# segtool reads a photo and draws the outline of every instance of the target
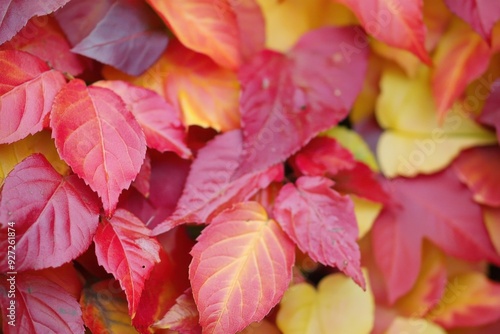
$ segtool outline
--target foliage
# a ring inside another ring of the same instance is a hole
[[[362,0],[50,0],[46,1],[8,0],[0,3],[0,245],[5,255],[0,264],[0,299],[3,333],[179,333],[183,334],[274,333],[376,333],[497,333],[500,329],[500,288],[498,270],[500,263],[500,54],[500,5],[494,1],[464,0]]]

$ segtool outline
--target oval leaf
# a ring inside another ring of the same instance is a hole
[[[2,231],[0,243],[7,250],[7,237],[8,227],[14,227],[16,235],[16,260],[15,268],[8,270],[6,261],[2,261],[0,268],[2,272],[18,270],[39,269],[50,267],[57,267],[77,257],[89,247],[97,227],[99,210],[98,200],[94,193],[75,174],[64,177],[57,173],[42,154],[34,154],[18,164],[8,176],[5,181],[0,202],[0,219]],[[8,226],[8,222],[14,224]]]
[[[346,116],[362,86],[367,64],[367,49],[356,49],[356,52],[347,52],[344,48],[357,38],[364,36],[352,28],[342,28],[328,27],[312,31],[304,35],[290,52],[285,55],[270,51],[263,51],[242,67],[239,74],[243,87],[241,99],[242,126],[244,138],[244,153],[241,158],[241,165],[234,177],[238,177],[247,173],[258,171],[283,161],[298,150],[319,132],[335,125]],[[350,77],[349,82],[342,80],[343,77]]]
[[[44,61],[26,52],[13,50],[0,51],[0,91],[0,143],[11,143],[42,130],[44,118],[49,112],[56,95],[65,83],[64,77],[60,72],[50,69]]]
[[[81,310],[77,300],[68,292],[62,287],[43,276],[33,273],[21,273],[14,276],[3,276],[0,284],[0,288],[4,288],[9,292],[7,284],[12,282],[15,286],[15,299],[7,298],[7,294],[0,294],[0,303],[4,314],[3,323],[3,332],[11,334],[40,333],[82,334],[85,333]],[[12,314],[7,308],[11,306],[12,301],[15,301],[14,308],[14,318],[11,326],[9,322],[12,318],[7,315]],[[5,314],[6,311],[10,313]]]
[[[111,90],[99,87],[87,87],[81,79],[74,79],[60,91],[55,100],[51,116],[50,124],[53,130],[52,134],[59,154],[71,167],[101,198],[107,215],[111,216],[116,207],[121,191],[129,186],[139,172],[145,156],[146,148],[144,135],[133,115],[126,107],[123,101]]]
[[[169,151],[173,151],[183,158],[188,158],[192,155],[186,144],[186,131],[178,116],[177,112],[171,104],[166,102],[162,97],[153,91],[140,87],[135,86],[126,82],[117,80],[115,81],[100,81],[93,84],[95,86],[107,88],[112,90],[121,97],[126,104],[129,110],[132,112],[143,129],[148,147],[153,148],[161,152]]]
[[[129,313],[132,318],[135,316],[142,292],[144,288],[144,284],[155,264],[160,261],[159,256],[160,245],[156,240],[150,236],[151,232],[139,219],[129,212],[122,209],[118,209],[113,217],[109,220],[104,219],[103,223],[99,225],[94,240],[96,247],[96,254],[99,264],[101,265],[119,281],[121,286],[125,292],[127,297],[129,308]]]
[[[291,280],[294,260],[294,245],[282,231],[277,223],[268,217],[264,209],[257,202],[244,202],[236,205],[220,214],[205,228],[191,252],[193,258],[190,268],[190,277],[193,293],[200,315],[200,322],[204,334],[225,334],[236,333],[255,321],[259,321],[278,303]]]
[[[230,180],[238,165],[238,161],[242,151],[242,139],[240,130],[234,130],[218,136],[210,142],[203,148],[199,150],[196,160],[192,164],[182,195],[173,214],[166,220],[155,227],[154,234],[163,233],[176,226],[186,223],[208,223],[214,215],[234,204],[247,200],[259,190],[267,187],[271,182],[283,179],[283,166],[275,166],[259,173],[249,174],[234,180]]]
[[[330,188],[334,183],[329,179],[322,177],[311,177],[303,176],[296,181],[296,185],[288,184],[282,188],[276,200],[273,212],[278,222],[284,230],[303,252],[308,253],[313,260],[333,267],[337,267],[347,275],[353,278],[355,282],[364,288],[365,282],[360,265],[360,251],[356,242],[358,235],[358,228],[354,212],[354,206],[349,197],[342,196]]]

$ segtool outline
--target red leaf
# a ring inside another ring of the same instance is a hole
[[[222,67],[237,69],[245,59],[264,48],[265,36],[265,30],[264,19],[257,1],[253,0],[240,1],[236,0],[187,0],[181,1],[169,0],[165,1],[155,0],[147,0],[169,26],[182,43],[191,49],[209,56]]]
[[[123,101],[111,90],[99,87],[86,87],[84,82],[79,79],[75,79],[62,88],[55,100],[51,114],[51,125],[56,146],[60,156],[101,198],[107,215],[111,216],[116,207],[119,195],[123,189],[127,188],[136,177],[139,172],[145,156],[146,148],[144,135],[133,115],[126,107]]]
[[[0,268],[1,272],[32,269],[39,269],[59,266],[77,257],[88,248],[97,227],[99,210],[98,200],[94,193],[75,175],[61,177],[42,154],[34,154],[18,164],[5,180],[0,201],[1,245],[7,250],[7,232],[15,228],[16,242],[15,246],[16,260],[14,268],[8,268],[6,261],[2,261]]]
[[[0,44],[2,44],[14,36],[19,30],[25,26],[29,19],[35,16],[40,16],[52,13],[70,1],[68,0],[51,0],[34,2],[30,0],[7,0],[0,3],[1,22],[0,23]]]
[[[148,147],[153,148],[161,152],[169,151],[173,151],[183,158],[188,158],[192,155],[186,144],[186,130],[180,120],[177,112],[171,104],[166,102],[163,97],[152,91],[144,88],[133,85],[123,81],[99,81],[93,86],[108,88],[112,90],[121,97],[126,104],[128,108],[134,115],[141,126],[145,134]]]
[[[45,277],[34,273],[22,273],[12,276],[4,276],[0,275],[0,288],[9,290],[14,282],[15,298],[9,298],[8,294],[0,293],[0,302],[3,315],[3,329],[4,333],[14,334],[37,333],[65,333],[72,334],[85,332],[82,317],[82,312],[77,300],[68,292],[63,288]],[[14,310],[13,312],[7,308],[14,304]],[[8,317],[11,313],[15,317]],[[8,324],[13,320],[13,325]]]
[[[379,40],[387,44],[395,47],[404,49],[411,52],[421,59],[425,63],[430,64],[431,61],[425,48],[425,43],[426,29],[423,19],[423,0],[398,2],[387,0],[370,0],[361,2],[353,0],[336,0],[349,7],[356,15],[367,32]],[[368,42],[359,42],[354,41],[354,45],[349,48],[358,48],[367,47]]]
[[[151,232],[139,219],[129,212],[122,209],[118,209],[113,217],[109,220],[104,219],[103,223],[99,225],[94,240],[96,247],[96,253],[99,264],[101,265],[119,281],[121,286],[125,292],[127,297],[129,308],[129,313],[132,318],[135,316],[142,292],[144,288],[144,284],[155,264],[160,261],[159,254],[160,246],[156,239],[151,237]]]
[[[486,147],[478,147],[463,151],[453,164],[461,181],[465,183],[472,191],[474,195],[474,200],[479,203],[496,207],[500,207],[500,193],[498,190],[500,187],[500,174],[498,173],[500,169],[500,148],[497,146],[490,146]]]
[[[464,0],[460,1],[450,0],[445,0],[446,4],[451,11],[465,21],[488,42],[491,43],[493,26],[500,20],[500,2],[484,0]]]
[[[84,62],[82,57],[71,52],[70,49],[71,47],[64,34],[53,16],[33,17],[22,30],[7,43],[2,44],[0,48],[4,50],[11,49],[16,49],[24,51],[36,56],[42,59],[46,62],[53,68],[63,72],[67,72],[75,76],[81,74],[84,69]]]
[[[194,298],[200,314],[200,322],[204,334],[219,334],[236,333],[255,321],[260,321],[278,303],[291,280],[294,260],[294,246],[275,221],[269,218],[262,206],[255,202],[245,202],[236,205],[220,214],[203,231],[192,251],[193,259],[190,268],[190,277]]]
[[[138,174],[136,178],[132,184],[132,186],[138,190],[145,198],[149,197],[150,188],[151,168],[151,160],[149,154],[146,153],[145,159]]]
[[[150,7],[141,0],[118,0],[104,1],[93,0],[91,1],[73,1],[58,11],[57,18],[62,28],[73,45],[72,51],[115,67],[131,75],[139,75],[152,65],[161,55],[167,46],[168,38],[161,21]]]
[[[231,178],[238,166],[238,162],[242,151],[242,142],[240,130],[234,130],[218,136],[207,144],[204,148],[200,149],[197,157],[193,163],[182,195],[173,214],[167,219],[154,228],[153,232],[155,235],[163,233],[174,227],[184,223],[208,223],[215,215],[233,204],[247,200],[260,189],[265,188],[273,181],[283,179],[283,167],[280,165],[269,168],[262,172],[249,174],[231,181]]]
[[[334,183],[330,180],[323,177],[313,177],[303,176],[296,181],[296,185],[288,184],[282,188],[276,200],[274,210],[274,216],[283,229],[302,251],[308,254],[315,261],[333,267],[337,267],[354,280],[361,287],[365,288],[365,282],[360,265],[360,252],[356,241],[359,234],[352,201],[346,196],[342,196],[331,188]]]
[[[494,127],[496,131],[498,140],[500,143],[500,92],[498,89],[500,86],[500,79],[493,82],[491,88],[491,92],[486,101],[482,112],[478,120],[487,125]]]
[[[361,49],[351,55],[343,52],[342,46],[360,37],[365,38],[352,28],[325,27],[305,34],[288,54],[284,55],[271,51],[263,51],[240,69],[240,80],[243,86],[241,101],[242,122],[244,141],[242,163],[234,177],[251,172],[260,171],[284,160],[299,149],[318,133],[335,125],[346,116],[362,86],[367,64],[367,49]],[[349,81],[342,79],[348,77]]]
[[[472,200],[470,192],[458,179],[451,168],[444,171],[436,174],[409,179],[403,178],[398,178],[391,183],[392,197],[396,202],[386,205],[378,217],[372,229],[372,238],[375,260],[382,272],[388,288],[389,301],[392,302],[409,291],[415,282],[419,272],[421,263],[421,251],[423,238],[427,238],[450,255],[471,261],[488,260],[500,264],[500,258],[496,253],[485,227],[480,207]]]
[[[202,334],[202,329],[199,323],[199,314],[192,293],[191,289],[189,289],[176,299],[176,303],[172,307],[154,326],[156,328],[163,328],[173,330],[185,334]]]
[[[49,112],[55,96],[65,83],[64,77],[59,71],[51,70],[41,59],[21,51],[8,50],[0,52],[0,92],[0,143],[11,143],[42,130],[44,118]]]

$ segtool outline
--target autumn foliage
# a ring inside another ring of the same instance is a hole
[[[500,205],[500,1],[461,0],[115,0],[8,0],[0,2],[0,297],[2,332],[21,333],[338,334],[465,334],[500,333]]]

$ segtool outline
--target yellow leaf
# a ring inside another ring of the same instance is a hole
[[[412,318],[407,318],[397,317],[385,333],[386,334],[447,334],[442,328],[435,324],[431,322],[424,319]]]
[[[345,127],[341,126],[337,126],[322,133],[323,136],[325,136],[336,139],[341,145],[351,151],[357,160],[362,162],[369,166],[373,171],[378,171],[378,166],[374,156],[372,152],[367,144],[361,136],[356,132]]]
[[[376,116],[379,123],[386,131],[381,135],[377,148],[377,154],[382,172],[388,177],[403,176],[414,176],[420,173],[428,174],[436,172],[446,167],[459,153],[463,149],[474,146],[496,143],[495,134],[480,126],[467,115],[460,104],[456,104],[444,119],[441,126],[438,122],[435,104],[434,104],[429,83],[429,70],[422,66],[415,77],[409,79],[399,68],[389,67],[384,70],[381,81],[381,93],[377,102],[376,111]]]
[[[257,0],[262,9],[266,23],[266,46],[270,49],[283,52],[288,51],[297,41],[303,34],[313,29],[328,25],[346,25],[356,23],[356,17],[343,5],[337,4],[330,0],[289,0],[283,1],[271,0]]]
[[[11,144],[0,144],[0,186],[2,185],[4,180],[7,175],[14,167],[18,163],[33,153],[42,153],[58,172],[63,175],[67,172],[69,168],[66,163],[60,159],[52,139],[51,139],[49,131],[43,131],[32,135]]]
[[[358,223],[359,235],[358,239],[362,238],[370,231],[372,226],[374,222],[381,210],[383,205],[380,203],[374,202],[358,197],[354,195],[350,195],[351,198],[354,204],[354,208],[356,219]]]
[[[418,71],[419,66],[423,63],[421,61],[419,58],[409,51],[391,46],[377,40],[372,40],[371,43],[372,48],[375,53],[384,58],[390,60],[394,62],[398,65],[405,71],[406,75],[410,77],[414,77]]]
[[[333,274],[324,278],[319,284],[317,291],[311,284],[303,283],[292,286],[285,294],[281,302],[276,322],[281,331],[285,334],[366,334],[370,333],[374,324],[374,298],[367,283],[367,291],[363,291],[349,278],[341,274]]]

